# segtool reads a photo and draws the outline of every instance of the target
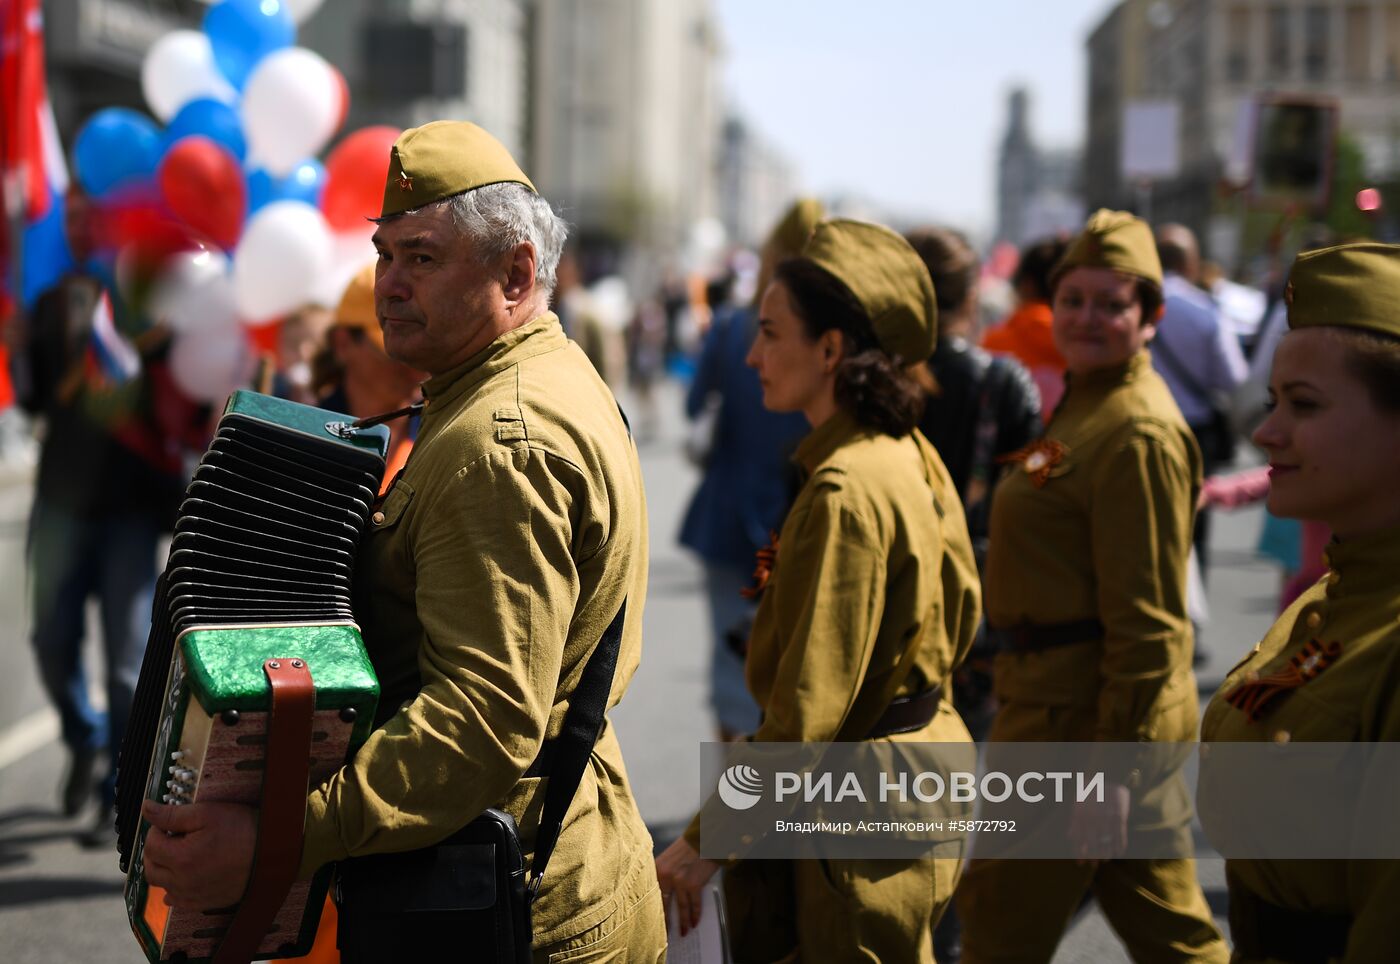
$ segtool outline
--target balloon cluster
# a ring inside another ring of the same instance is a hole
[[[163,128],[142,113],[114,106],[97,112],[80,128],[73,148],[77,181],[98,206],[98,246],[114,263],[119,292],[136,314],[168,326],[175,336],[169,360],[176,380],[191,397],[217,402],[247,379],[251,345],[267,345],[269,329],[288,313],[312,302],[333,305],[352,274],[374,255],[368,241],[387,173],[389,148],[399,131],[389,127],[365,127],[344,137],[321,163],[317,158],[344,122],[350,97],[342,75],[317,53],[294,45],[297,24],[313,13],[323,0],[221,0],[207,11],[201,31],[178,30],[165,34],[149,49],[140,74],[145,100]]]

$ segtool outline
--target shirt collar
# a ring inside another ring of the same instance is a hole
[[[1113,389],[1136,380],[1152,368],[1149,352],[1145,349],[1138,352],[1123,363],[1095,370],[1081,375],[1066,373],[1065,377],[1067,388],[1096,395],[1102,395]]]
[[[565,346],[567,341],[557,316],[550,312],[545,312],[531,321],[500,335],[486,347],[456,367],[429,379],[422,387],[427,409],[447,405],[490,377],[530,357]]]
[[[1366,593],[1381,590],[1393,593],[1395,586],[1395,573],[1400,570],[1400,526],[1342,540],[1334,538],[1327,548],[1325,556],[1329,568],[1341,578],[1335,582],[1336,589],[1349,594],[1356,592]]]
[[[861,427],[849,413],[839,410],[833,416],[810,432],[797,447],[793,455],[793,461],[803,468],[809,476],[842,445],[859,436],[871,434],[870,430]]]

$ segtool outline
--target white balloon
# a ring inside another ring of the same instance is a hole
[[[189,332],[236,325],[238,312],[227,256],[220,251],[203,249],[182,252],[171,258],[166,264],[152,291],[149,312],[153,319],[164,323],[175,332]]]
[[[175,30],[162,35],[148,51],[142,65],[141,78],[143,94],[153,113],[162,121],[168,121],[189,101],[200,98],[210,98],[232,104],[237,94],[215,65],[209,40],[203,32],[192,30]]]
[[[344,90],[334,69],[319,55],[305,48],[291,47],[271,53],[258,62],[246,84],[241,105],[243,124],[249,147],[249,167],[261,166],[276,176],[287,176],[307,157],[319,153],[339,126],[344,108]]]
[[[324,218],[317,209],[301,201],[278,201],[267,205],[255,213],[247,225],[234,256],[232,279],[241,320],[250,323],[264,322],[314,301],[317,285],[323,281],[331,266],[332,236]]]
[[[253,376],[255,362],[245,335],[239,326],[232,325],[202,330],[182,332],[174,337],[169,356],[169,365],[172,377],[181,390],[197,401],[221,404],[232,391],[247,385]]]
[[[301,24],[319,9],[322,4],[323,0],[282,0],[283,4],[287,9],[295,23]]]
[[[367,230],[335,233],[332,238],[331,261],[322,284],[318,285],[313,299],[314,303],[333,309],[337,307],[351,279],[363,268],[374,261],[377,256],[370,239],[373,233],[374,225],[369,225]]]

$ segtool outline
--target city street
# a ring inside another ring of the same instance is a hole
[[[6,614],[0,639],[0,946],[7,963],[140,961],[140,954],[125,922],[115,850],[91,851],[78,847],[74,834],[89,825],[92,813],[71,821],[59,816],[57,791],[64,763],[55,720],[40,691],[27,641],[22,555],[29,486],[21,477],[0,486],[0,611]],[[622,400],[639,435],[651,520],[651,567],[643,663],[615,719],[640,805],[659,846],[671,841],[700,800],[698,743],[710,737],[712,726],[705,698],[708,627],[698,565],[674,543],[680,517],[697,477],[681,454],[680,394],[675,384],[659,386],[651,419],[635,397]],[[1200,644],[1209,657],[1199,671],[1203,700],[1270,623],[1277,589],[1277,570],[1252,555],[1261,511],[1254,509],[1216,516],[1210,600],[1212,619]],[[1100,916],[1091,906],[1076,920],[1055,961],[1103,962],[1127,959]],[[1202,850],[1200,876],[1222,928],[1225,908],[1223,862]]]

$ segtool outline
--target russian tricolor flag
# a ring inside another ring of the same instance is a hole
[[[141,371],[141,360],[136,348],[116,330],[111,299],[105,289],[96,304],[90,326],[91,334],[88,351],[88,365],[90,373],[95,374],[98,381],[123,383],[135,377]]]

